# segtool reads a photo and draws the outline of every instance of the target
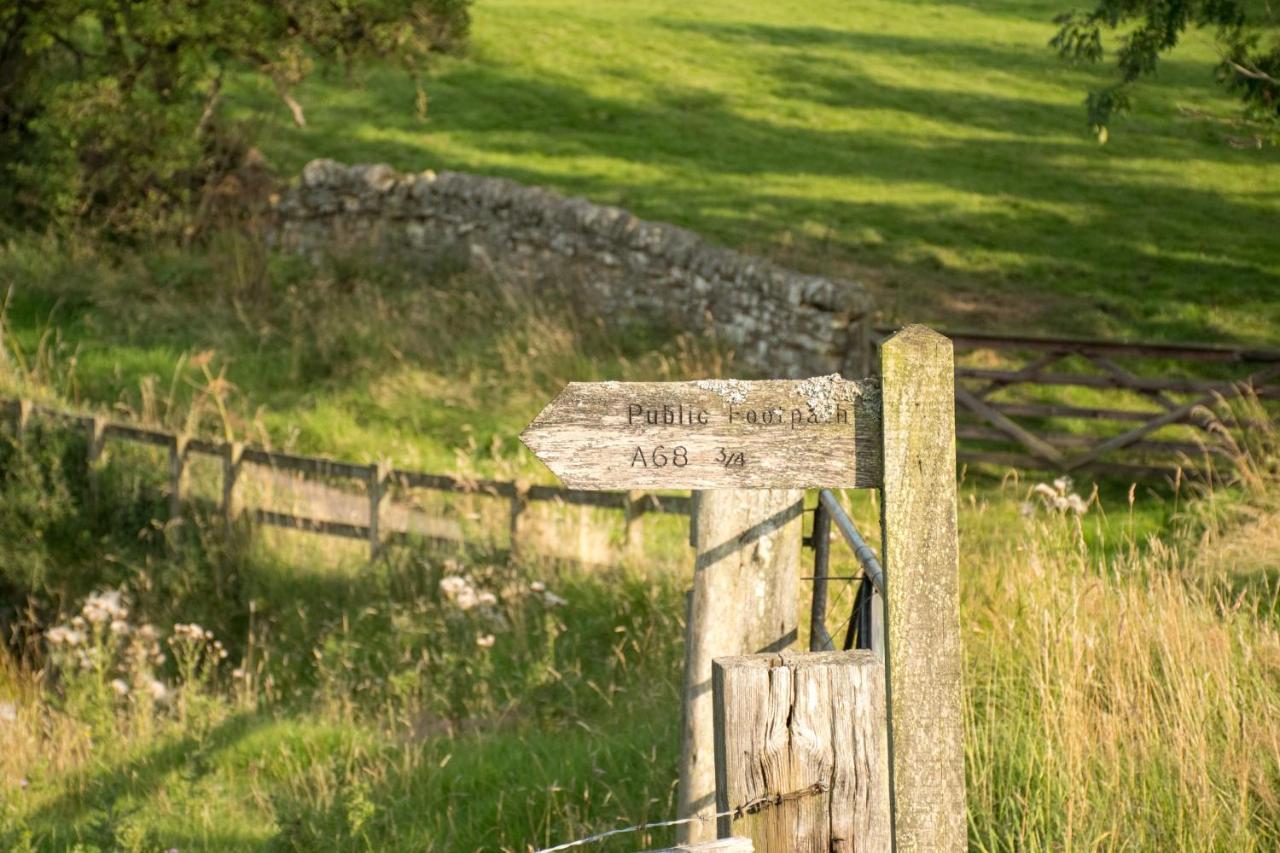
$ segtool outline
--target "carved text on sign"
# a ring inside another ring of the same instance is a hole
[[[872,381],[850,381],[835,375],[804,380],[713,380],[661,383],[572,383],[526,428],[521,440],[568,485],[580,488],[686,488],[863,487],[879,483],[879,387]]]

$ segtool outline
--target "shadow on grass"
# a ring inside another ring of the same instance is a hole
[[[882,80],[859,69],[861,55],[897,56],[1030,75],[1047,64],[1016,49],[818,28],[672,22],[663,25],[730,42],[759,56],[758,69],[789,111],[763,118],[717,94],[672,83],[637,80],[641,98],[603,97],[568,79],[527,77],[489,64],[456,64],[435,81],[437,111],[426,136],[400,108],[404,93],[382,81],[354,100],[334,97],[317,121],[356,129],[373,114],[379,116],[379,133],[329,141],[308,133],[293,137],[311,154],[390,162],[404,168],[478,169],[630,206],[643,215],[697,228],[724,242],[777,244],[791,239],[827,247],[808,256],[818,270],[852,257],[926,274],[951,273],[964,288],[995,302],[1022,304],[1027,326],[1075,333],[1164,339],[1266,337],[1265,325],[1241,329],[1222,312],[1223,296],[1274,315],[1275,257],[1257,229],[1269,216],[1265,195],[1237,196],[1178,178],[1181,162],[1256,163],[1257,159],[1170,129],[1157,133],[1159,156],[1152,158],[1152,139],[1099,148],[1086,138],[1070,139],[1080,122],[1078,106],[969,88],[946,90]],[[466,137],[503,161],[497,167],[433,150],[434,131]],[[809,126],[806,103],[836,116],[866,112],[887,116],[860,129]],[[912,319],[951,321],[935,298],[911,303]],[[563,169],[575,161],[658,167],[620,176],[602,168]],[[839,62],[820,61],[808,54],[814,46],[839,53]],[[777,181],[812,184],[812,191],[780,193]],[[840,197],[838,181],[855,181],[855,197]],[[902,116],[907,127],[894,127],[891,115]]]

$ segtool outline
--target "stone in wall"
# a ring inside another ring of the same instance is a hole
[[[274,241],[287,248],[310,253],[341,242],[362,242],[433,255],[461,249],[503,277],[534,292],[547,281],[574,288],[606,317],[656,319],[687,331],[711,333],[734,349],[738,365],[761,376],[794,377],[840,372],[848,376],[869,375],[871,299],[860,284],[790,271],[765,260],[709,244],[688,229],[639,219],[627,211],[507,180],[453,172],[402,174],[385,165],[344,165],[331,160],[314,160],[273,206]]]

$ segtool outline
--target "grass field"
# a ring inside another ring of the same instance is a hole
[[[393,71],[361,74],[362,89],[341,77],[309,83],[299,96],[309,106],[307,130],[294,130],[268,91],[249,101],[273,117],[264,153],[287,175],[313,157],[387,162],[406,170],[451,168],[503,175],[630,207],[640,215],[689,226],[727,244],[759,249],[798,266],[867,280],[880,297],[887,319],[1104,336],[1280,342],[1280,254],[1275,233],[1280,150],[1234,150],[1223,137],[1242,132],[1212,119],[1233,116],[1233,103],[1211,83],[1212,50],[1195,38],[1163,63],[1157,82],[1142,88],[1136,114],[1116,126],[1104,147],[1087,134],[1081,101],[1100,73],[1068,68],[1047,47],[1054,15],[1070,5],[1052,2],[950,3],[875,0],[852,7],[839,2],[591,2],[587,0],[493,0],[478,4],[470,57],[442,62],[430,85],[429,120],[415,118],[411,83]]]
[[[410,82],[386,69],[316,78],[301,91],[310,126],[294,130],[270,94],[242,81],[227,97],[233,108],[262,107],[265,154],[286,175],[312,157],[482,171],[586,194],[801,267],[868,281],[889,320],[1090,335],[1280,343],[1280,160],[1275,149],[1237,150],[1223,141],[1232,104],[1211,86],[1207,47],[1180,49],[1104,147],[1085,133],[1080,100],[1094,73],[1063,68],[1048,49],[1052,3],[706,3],[478,2],[471,55],[441,61],[430,81],[430,120],[415,120]],[[479,548],[462,557],[399,549],[370,569],[359,547],[223,527],[197,511],[184,529],[164,528],[163,460],[116,448],[92,489],[84,475],[82,437],[41,433],[26,442],[0,439],[0,594],[35,593],[29,619],[43,627],[75,617],[95,589],[129,589],[128,634],[100,631],[51,655],[0,659],[0,847],[17,850],[292,849],[526,850],[600,829],[672,816],[685,562],[675,521],[651,529],[654,559],[589,570],[506,559]],[[977,850],[1270,850],[1280,846],[1280,537],[1273,434],[1262,430],[1259,477],[1224,490],[1107,483],[1081,519],[1026,505],[1031,481],[973,475],[962,484],[961,515],[970,843]],[[419,469],[546,479],[513,437],[566,380],[732,375],[732,354],[656,327],[612,334],[566,299],[530,303],[473,270],[412,270],[354,254],[313,267],[227,233],[206,247],[121,250],[69,235],[15,235],[0,251],[5,302],[0,389],[147,421],[361,461],[385,458]],[[496,603],[466,610],[451,604],[439,581],[464,574]],[[144,620],[162,631],[166,662],[129,656]],[[220,663],[209,640],[167,642],[177,623],[208,627],[229,653]],[[863,530],[875,530],[876,507],[865,493],[850,499]],[[657,833],[592,849],[631,850],[671,840]],[[92,647],[112,666],[78,664],[77,650]]]

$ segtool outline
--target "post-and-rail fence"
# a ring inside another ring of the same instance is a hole
[[[1280,399],[1280,350],[1192,343],[1139,343],[946,331],[956,350],[956,384],[958,460],[1021,469],[1070,473],[1082,471],[1138,479],[1173,476],[1179,468],[1190,475],[1205,468],[1206,455],[1221,452],[1208,431],[1214,419],[1207,412],[1221,399],[1231,399],[1246,387],[1261,401]],[[894,330],[879,327],[873,336],[876,345]]]
[[[518,546],[520,520],[531,503],[543,502],[623,512],[624,520],[624,546],[632,548],[639,534],[637,523],[646,514],[689,515],[689,496],[642,492],[599,492],[487,479],[469,478],[400,469],[376,463],[367,464],[268,450],[235,442],[211,440],[114,421],[96,415],[75,413],[24,399],[0,398],[0,405],[20,433],[36,417],[83,430],[87,441],[87,464],[91,471],[101,458],[107,439],[155,447],[168,453],[168,510],[170,521],[182,518],[187,462],[194,453],[221,461],[221,498],[218,507],[227,519],[244,514],[260,525],[366,541],[374,558],[386,544],[413,539],[436,540],[437,544],[462,545],[462,533],[441,528],[425,535],[406,529],[389,529],[381,521],[389,489],[396,487],[492,498],[509,502],[511,550]],[[241,507],[236,488],[246,464],[312,478],[351,481],[366,486],[367,522],[354,523],[261,507]]]
[[[1133,478],[1168,477],[1179,468],[1192,469],[1213,447],[1206,443],[1205,407],[1247,385],[1259,399],[1280,399],[1280,351],[1226,345],[1130,343],[1065,338],[1023,337],[979,333],[947,333],[955,345],[958,461],[1066,473],[1082,471]],[[516,544],[521,517],[532,502],[620,511],[624,517],[624,546],[634,548],[639,518],[650,513],[689,515],[689,495],[591,491],[431,473],[282,452],[119,422],[95,415],[75,413],[27,400],[0,398],[0,404],[20,427],[35,415],[85,430],[90,467],[97,463],[107,439],[153,446],[169,453],[169,517],[181,517],[186,463],[194,453],[222,461],[221,511],[229,517],[243,512],[259,525],[367,541],[372,556],[384,545],[416,536],[460,544],[461,533],[440,528],[425,536],[381,523],[381,509],[390,490],[396,487],[493,498],[508,502],[512,547]],[[364,524],[262,507],[238,507],[236,487],[245,464],[306,477],[353,481],[364,486],[368,504]],[[1188,375],[1187,365],[1209,366],[1217,376]],[[893,330],[879,327],[876,345]],[[1065,393],[1085,394],[1086,400],[1063,399]],[[1151,376],[1152,364],[1162,372]]]

